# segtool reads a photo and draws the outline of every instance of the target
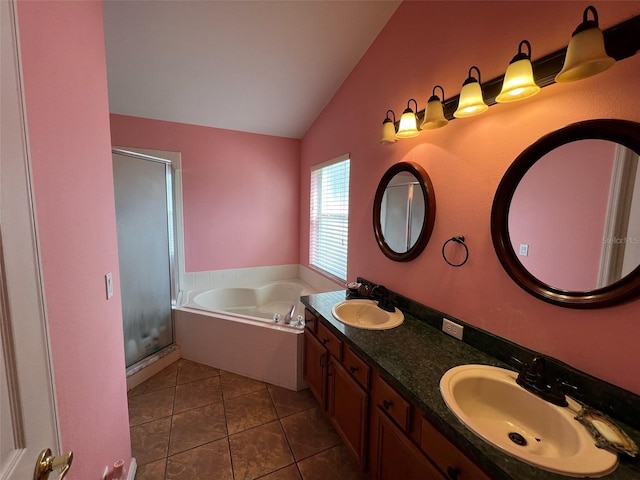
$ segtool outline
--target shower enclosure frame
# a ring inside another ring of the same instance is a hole
[[[112,154],[115,154],[136,159],[157,163],[165,166],[165,177],[167,220],[168,258],[170,300],[169,304],[171,329],[171,343],[153,352],[126,368],[127,376],[137,372],[153,361],[176,348],[175,339],[175,330],[174,309],[177,304],[178,288],[178,278],[177,273],[178,269],[177,212],[176,206],[177,186],[175,182],[176,174],[172,160],[142,153],[123,148],[112,147]]]

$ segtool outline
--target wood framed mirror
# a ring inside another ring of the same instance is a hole
[[[413,260],[424,250],[432,233],[435,221],[436,205],[433,186],[427,172],[419,165],[412,162],[400,162],[389,168],[380,181],[374,198],[373,217],[374,232],[378,244],[383,253],[392,260],[402,262]]]
[[[531,294],[549,303],[570,308],[601,308],[629,301],[640,295],[640,169],[638,165],[640,150],[640,123],[625,120],[601,119],[575,123],[544,136],[521,153],[507,170],[496,191],[491,212],[491,231],[494,248],[503,268],[518,285]]]

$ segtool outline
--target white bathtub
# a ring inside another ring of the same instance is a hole
[[[285,315],[295,304],[294,322],[297,315],[304,315],[304,307],[300,301],[300,296],[313,293],[307,285],[297,279],[284,282],[276,282],[253,288],[228,288],[183,292],[181,305],[176,308],[174,318],[176,342],[181,348],[184,358],[294,390],[299,390],[306,387],[302,373],[303,351],[303,328],[283,324]],[[279,324],[273,321],[274,313],[279,313],[281,317]]]
[[[182,306],[198,309],[235,315],[260,321],[264,320],[273,321],[275,314],[279,314],[283,323],[286,314],[295,305],[294,321],[298,314],[304,315],[304,308],[300,301],[300,297],[306,289],[303,284],[292,281],[271,283],[257,288],[226,288],[214,289],[202,292],[187,292]]]

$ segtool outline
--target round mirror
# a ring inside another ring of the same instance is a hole
[[[425,170],[420,165],[410,162],[401,162],[390,167],[382,178],[376,191],[374,200],[373,219],[374,230],[377,242],[383,253],[389,258],[395,261],[408,261],[417,257],[424,249],[431,235],[435,220],[435,198],[431,181]]]
[[[507,171],[499,185],[494,199],[491,217],[491,228],[494,247],[501,263],[513,280],[530,293],[553,304],[575,308],[598,308],[631,300],[640,294],[640,169],[638,163],[640,148],[640,124],[622,120],[590,120],[571,125],[543,137],[520,154]]]

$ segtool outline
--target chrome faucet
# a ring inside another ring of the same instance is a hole
[[[295,314],[296,306],[295,304],[292,304],[285,316],[284,321],[285,324],[290,325],[294,315]]]

